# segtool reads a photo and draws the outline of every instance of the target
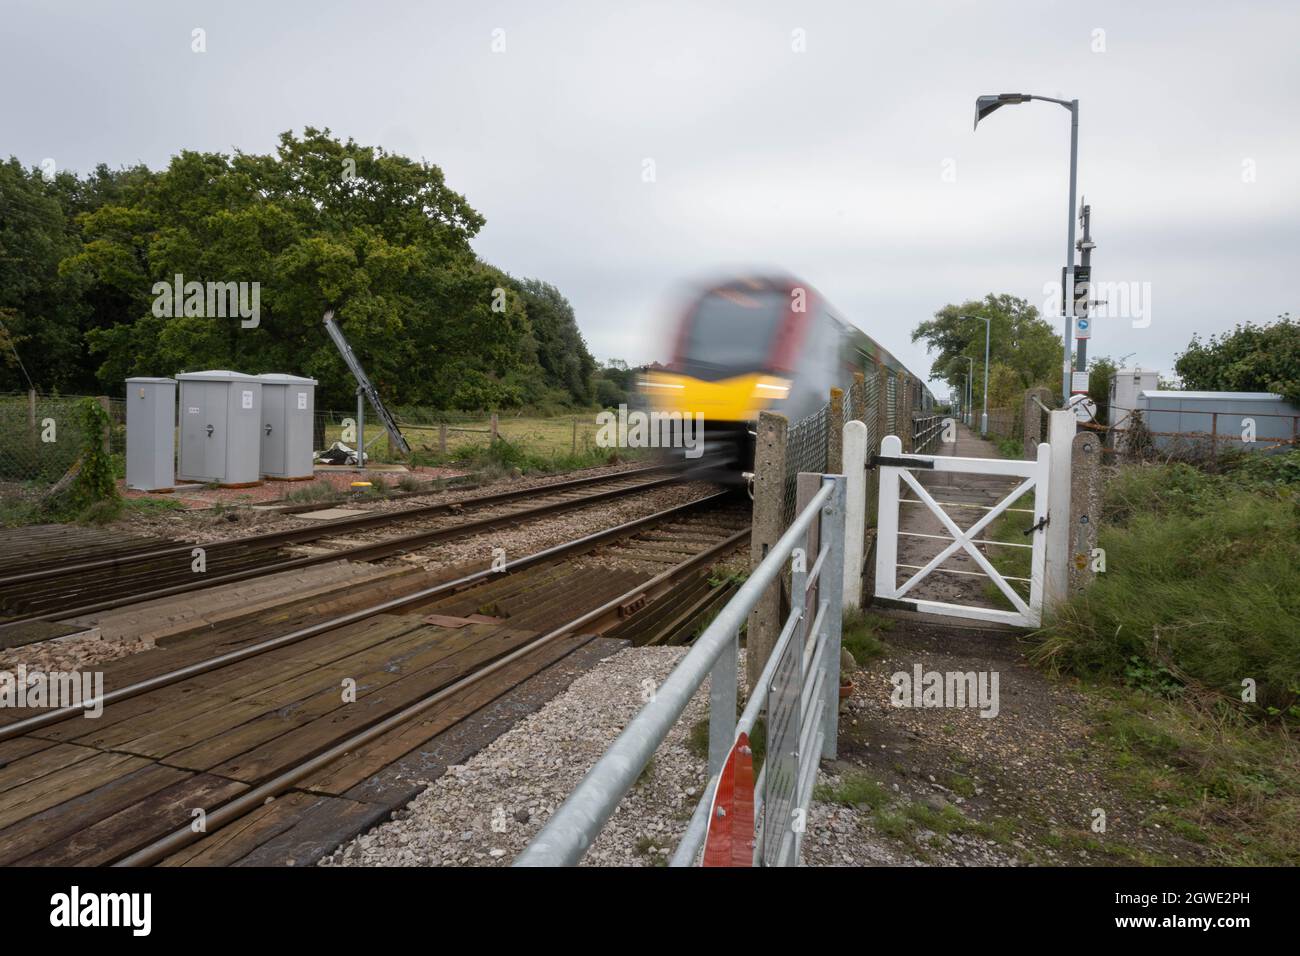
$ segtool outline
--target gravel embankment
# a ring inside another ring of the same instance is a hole
[[[538,712],[529,716],[461,766],[453,767],[389,821],[356,838],[322,861],[322,865],[480,866],[509,864],[534,836],[645,701],[687,651],[683,648],[628,648],[602,662]],[[628,794],[584,860],[584,865],[640,866],[665,863],[692,814],[704,782],[704,763],[685,746],[690,727],[708,715],[707,680],[638,782]]]
[[[354,839],[321,861],[321,865],[368,866],[507,866],[527,844],[644,703],[644,698],[686,654],[686,648],[628,648],[605,660],[541,710],[522,721],[460,767],[452,767],[391,820]],[[705,784],[705,762],[685,745],[691,728],[708,716],[707,680],[583,860],[583,865],[638,866],[666,864],[685,829]],[[802,851],[804,865],[917,865],[919,861],[869,830],[864,811],[813,801]],[[838,778],[821,773],[820,783],[836,783]],[[737,669],[744,679],[743,649]]]

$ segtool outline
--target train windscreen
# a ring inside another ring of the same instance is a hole
[[[718,372],[733,372],[763,369],[767,364],[773,338],[787,312],[789,299],[783,291],[771,290],[754,292],[731,289],[715,289],[701,298],[688,322],[681,361],[689,369],[712,369]]]

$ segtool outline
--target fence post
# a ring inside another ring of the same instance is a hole
[[[1069,593],[1075,594],[1087,588],[1094,579],[1092,552],[1097,545],[1101,487],[1100,477],[1101,451],[1099,437],[1092,432],[1082,431],[1073,440],[1070,508],[1071,560],[1069,571]]]
[[[784,416],[766,411],[761,413],[756,431],[751,542],[751,568],[757,568],[770,549],[779,539],[784,530],[782,521],[784,508],[788,422]],[[780,620],[781,582],[779,576],[754,606],[748,621],[746,665],[747,686],[751,695],[757,686],[765,663],[775,645],[782,625]]]
[[[447,440],[448,428],[445,422],[439,424],[439,454],[445,456],[447,452]]]
[[[571,453],[576,456],[577,448],[577,440],[578,420],[577,416],[574,416],[572,422],[572,436]]]
[[[490,443],[495,444],[498,438],[498,416],[496,412],[491,413],[490,428]]]
[[[29,431],[30,438],[33,448],[33,455],[39,444],[37,425],[37,391],[33,388],[28,391],[28,409]]]
[[[914,449],[914,444],[908,396],[909,388],[909,378],[905,372],[899,371],[895,406],[897,423],[897,432],[902,442],[904,453],[911,453]]]
[[[106,421],[101,439],[101,443],[102,451],[106,454],[111,453],[111,442],[110,438],[112,429],[111,404],[109,397],[105,396],[97,396],[96,400],[102,409],[105,415]]]
[[[842,472],[842,432],[844,421],[844,413],[843,390],[837,387],[831,387],[829,395],[829,403],[827,423],[827,458],[826,473],[837,474]]]
[[[849,413],[851,420],[861,421],[866,425],[866,395],[865,376],[863,372],[855,372],[853,376],[854,382],[850,392],[851,399]]]
[[[1049,439],[1051,448],[1048,508],[1048,523],[1045,536],[1046,552],[1046,568],[1044,586],[1044,603],[1049,609],[1064,601],[1067,596],[1071,529],[1070,524],[1071,460],[1074,437],[1077,429],[1073,412],[1067,409],[1052,410],[1049,416]]]
[[[845,478],[845,517],[843,593],[843,607],[857,607],[861,605],[866,517],[866,476],[865,465],[867,445],[867,428],[861,421],[849,421],[843,427],[843,462]]]

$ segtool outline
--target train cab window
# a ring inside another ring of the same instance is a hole
[[[779,290],[754,291],[734,289],[715,289],[703,296],[688,321],[681,359],[686,366],[733,371],[762,369],[767,364],[774,336],[788,311],[789,297]]]

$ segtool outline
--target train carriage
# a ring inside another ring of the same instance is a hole
[[[827,400],[830,387],[838,386],[847,392],[857,371],[874,374],[878,365],[907,375],[914,384],[913,407],[924,412],[933,408],[934,398],[924,383],[875,340],[847,320],[810,286],[788,277],[762,277],[731,280],[709,286],[693,297],[677,328],[672,360],[666,367],[649,372],[641,383],[645,402],[651,411],[703,416],[705,432],[704,453],[738,474],[752,468],[754,427],[761,411],[780,412],[793,424],[816,412]]]

